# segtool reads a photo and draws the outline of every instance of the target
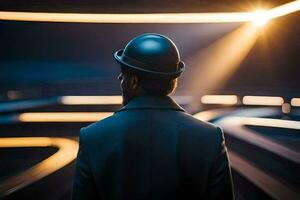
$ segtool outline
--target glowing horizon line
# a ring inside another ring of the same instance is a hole
[[[143,13],[113,14],[105,14],[101,13],[96,14],[86,13],[58,13],[36,12],[20,12],[4,11],[0,11],[0,20],[25,21],[53,22],[66,22],[89,23],[222,23],[245,22],[249,22],[255,20],[257,13],[253,12],[222,12],[200,13]],[[266,15],[268,20],[295,12],[300,10],[300,0],[298,0],[267,10]]]

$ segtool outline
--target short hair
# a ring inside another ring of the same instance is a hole
[[[150,95],[161,96],[166,96],[170,94],[174,91],[177,86],[177,78],[167,78],[153,77],[144,75],[132,70],[130,70],[126,67],[121,65],[121,69],[122,73],[124,73],[128,76],[136,75],[139,79],[139,82],[141,87],[146,93]]]

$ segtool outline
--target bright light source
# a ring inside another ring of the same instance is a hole
[[[237,96],[235,95],[203,95],[201,99],[201,103],[206,104],[220,104],[224,105],[224,104],[228,105],[232,105],[237,104]]]
[[[114,95],[116,96],[61,96],[60,99],[60,103],[64,105],[118,105],[122,104],[122,96],[118,95]],[[192,100],[192,96],[172,96],[176,102],[177,102],[180,104],[187,104]]]
[[[298,1],[293,1],[282,5],[274,8],[270,10],[268,10],[268,14],[272,19],[275,18],[296,12],[300,10],[300,0],[296,0]]]
[[[122,96],[63,96],[60,98],[60,102],[65,105],[109,105],[122,104]]]
[[[28,21],[53,22],[65,22],[88,23],[226,23],[245,22],[254,21],[259,25],[263,25],[270,19],[278,17],[289,14],[296,11],[300,10],[300,1],[298,0],[277,7],[267,11],[269,16],[267,20],[265,19],[260,19],[260,12],[254,15],[256,19],[253,19],[253,13],[249,12],[238,12],[194,13],[141,13],[137,14],[133,13],[123,14],[115,14],[77,13],[54,13],[32,12],[22,12],[0,11],[0,20]]]
[[[282,97],[268,96],[244,96],[243,99],[243,104],[248,105],[255,105],[272,106],[281,106],[284,102],[283,98]]]
[[[257,26],[261,27],[265,25],[268,21],[270,18],[267,11],[263,10],[258,10],[256,11],[253,12],[253,17],[252,21],[254,25],[255,24]]]
[[[300,98],[292,98],[291,103],[291,105],[296,107],[300,107]]]
[[[58,22],[66,22],[89,23],[222,23],[243,22],[250,21],[251,16],[251,12],[229,12],[207,13],[143,13],[135,14],[131,13],[125,14],[108,14],[72,13],[53,13],[31,12],[22,12],[0,11],[0,20],[30,21]]]
[[[21,122],[94,122],[100,120],[101,120],[112,115],[114,113],[110,112],[34,112],[32,113],[23,113],[18,116],[18,120]]]

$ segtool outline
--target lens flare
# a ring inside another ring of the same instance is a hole
[[[253,24],[259,27],[263,27],[270,19],[270,18],[267,11],[263,10],[256,10],[258,11],[254,11],[253,14],[253,18],[252,20]]]

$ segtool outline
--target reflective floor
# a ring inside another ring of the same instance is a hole
[[[120,102],[116,101],[111,103],[106,102],[96,105],[85,105],[81,102],[72,104],[62,103],[61,98],[50,98],[46,99],[19,101],[11,102],[6,104],[2,103],[0,107],[1,111],[0,122],[0,157],[1,161],[0,170],[0,196],[5,199],[69,199],[71,195],[73,168],[78,146],[78,135],[80,127],[85,126],[92,122],[108,116],[121,107]],[[235,192],[237,199],[300,199],[300,121],[300,110],[295,108],[289,114],[284,114],[281,107],[271,106],[266,107],[226,106],[193,113],[197,119],[211,122],[221,126],[224,130],[233,174]],[[183,107],[189,109],[189,98],[176,97]]]

